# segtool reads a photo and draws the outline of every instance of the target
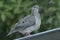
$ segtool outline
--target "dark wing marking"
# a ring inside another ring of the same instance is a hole
[[[16,24],[13,30],[23,30],[31,26],[35,25],[35,21],[36,21],[34,16],[30,16],[26,17],[20,21],[16,23]]]

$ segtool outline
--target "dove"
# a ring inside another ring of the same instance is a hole
[[[36,5],[32,6],[31,10],[31,14],[23,18],[17,22],[14,26],[14,28],[13,26],[8,34],[9,35],[13,33],[18,32],[26,35],[30,35],[31,32],[34,31],[38,30],[40,28],[41,22],[41,18],[39,12],[39,5]]]

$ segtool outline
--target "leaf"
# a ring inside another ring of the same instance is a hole
[[[52,7],[48,8],[49,13],[50,12],[52,12],[56,11],[56,8],[55,7]]]
[[[17,0],[17,4],[15,9],[14,11],[15,15],[17,13],[19,13],[19,9],[21,5],[22,0]]]
[[[5,11],[8,11],[13,9],[13,7],[8,5],[4,5]]]
[[[2,12],[1,16],[1,20],[4,21],[5,21],[6,17]]]
[[[3,7],[3,3],[4,2],[0,1],[0,7]]]
[[[12,2],[16,2],[16,0],[11,0]]]
[[[58,1],[58,5],[60,8],[60,0]]]
[[[57,12],[56,15],[60,23],[60,13]]]
[[[49,18],[48,18],[47,22],[50,23],[52,23],[53,19],[53,17]]]
[[[15,18],[13,17],[15,16],[8,12],[5,13],[6,17],[7,17],[11,19]]]

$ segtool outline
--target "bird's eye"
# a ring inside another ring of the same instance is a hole
[[[21,22],[24,23],[24,22],[25,21]]]

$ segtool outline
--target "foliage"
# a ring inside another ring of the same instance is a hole
[[[12,27],[13,27],[16,22],[20,19],[21,19],[26,16],[30,14],[31,9],[32,5],[36,4],[35,3],[34,0],[0,0],[0,40],[13,40],[15,38],[24,36],[21,34],[21,35],[17,33],[8,37],[6,36],[11,28]],[[40,7],[41,21],[42,21],[41,28],[37,31],[39,32],[44,31],[55,28],[60,26],[60,0],[37,0],[38,4]]]

